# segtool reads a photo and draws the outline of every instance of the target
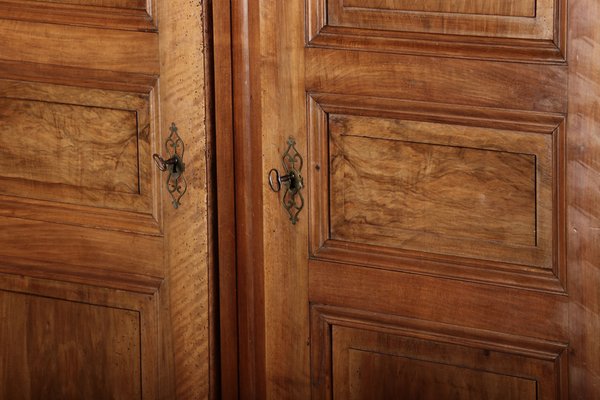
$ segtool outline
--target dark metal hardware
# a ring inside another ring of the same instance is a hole
[[[288,147],[282,158],[282,162],[286,175],[280,175],[279,171],[274,168],[269,171],[268,176],[269,185],[272,191],[279,193],[283,185],[285,189],[282,199],[282,203],[290,218],[291,224],[296,224],[300,212],[304,206],[304,199],[301,192],[303,185],[303,179],[301,175],[301,171],[303,164],[303,159],[295,148],[296,141],[291,137],[287,140]]]
[[[167,189],[172,198],[172,205],[177,209],[181,203],[180,200],[187,190],[187,182],[183,174],[185,170],[185,165],[183,162],[183,157],[185,149],[184,143],[178,134],[178,130],[175,123],[171,123],[170,134],[165,143],[166,152],[170,155],[169,159],[165,160],[158,154],[153,154],[153,158],[160,171],[168,171],[169,174],[166,183]]]

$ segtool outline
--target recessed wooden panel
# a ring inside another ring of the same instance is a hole
[[[443,13],[477,14],[484,15],[510,16],[535,17],[535,12],[536,0],[457,0],[453,1],[443,0],[423,0],[419,1],[409,0],[343,0],[343,6],[346,8],[357,8],[394,11],[417,11]]]
[[[156,1],[151,4],[144,0],[0,0],[0,13],[3,19],[56,24],[74,26],[96,27],[103,28],[110,37],[110,29],[115,29],[129,31],[135,31],[156,32],[157,28],[155,20]],[[129,35],[132,41],[140,40],[141,36]],[[131,44],[122,40],[115,48],[118,52],[118,46]]]
[[[146,0],[35,0],[33,1],[54,3],[69,4],[81,5],[90,6],[113,7],[117,8],[136,9],[146,9]]]
[[[348,349],[349,385],[349,399],[356,400],[385,399],[399,398],[431,400],[443,399],[450,400],[488,399],[493,400],[536,400],[536,380],[499,374],[435,362],[418,360],[365,350]]]
[[[47,84],[0,80],[0,195],[11,196],[16,200],[10,208],[15,208],[14,215],[19,215],[20,197],[33,217],[35,208],[30,204],[33,199],[74,206],[71,213],[90,215],[89,210],[75,208],[80,206],[100,208],[108,212],[134,212],[147,219],[131,225],[130,229],[147,231],[150,223],[157,230],[157,209],[158,199],[153,189],[158,180],[151,159],[152,147],[156,145],[153,110],[153,91],[142,93],[104,90]],[[105,220],[101,216],[98,225],[111,225],[108,216]],[[123,216],[130,221],[132,216]]]
[[[307,8],[309,16],[306,20],[307,38],[311,46],[355,49],[385,52],[417,53],[491,59],[526,60],[532,62],[564,63],[565,57],[564,35],[566,23],[565,12],[565,0],[506,0],[459,0],[455,1],[427,0],[421,1],[399,0],[308,0]]]
[[[419,103],[347,96],[314,94],[310,103],[313,175],[309,180],[311,187],[311,240],[314,257],[330,260],[342,260],[399,269],[418,266],[417,270],[460,276],[529,286],[522,274],[537,276],[539,287],[557,289],[564,273],[562,260],[558,255],[558,239],[563,221],[560,204],[562,174],[559,161],[562,153],[561,116],[512,112],[507,114],[471,109],[471,118],[462,117],[458,108],[435,105],[426,107]],[[472,270],[456,268],[456,264],[486,268],[477,273]],[[417,257],[419,262],[405,263],[405,257]],[[434,261],[428,268],[422,264],[427,259]],[[509,278],[507,271],[515,272],[520,275]]]
[[[401,0],[359,2],[351,0],[327,0],[328,25],[368,29],[379,29],[393,31],[402,31],[459,35],[469,35],[485,37],[497,37],[527,39],[541,39],[552,40],[554,35],[555,5],[554,0],[521,0],[505,1],[501,0],[489,1],[444,1],[430,0],[417,2]]]
[[[0,138],[0,168],[3,177],[82,187],[112,192],[139,193],[138,170],[137,116],[135,110],[123,110],[16,99],[0,98],[0,128],[4,133]]]
[[[330,223],[330,238],[343,241],[510,262],[520,262],[545,268],[552,268],[551,246],[552,168],[552,136],[487,128],[353,115],[330,114],[328,120]]]
[[[128,399],[141,398],[142,355],[140,313],[136,311],[61,300],[11,292],[0,291],[0,343],[4,344],[0,358],[0,399],[79,399],[83,398]]]
[[[449,136],[486,136],[488,140],[494,140],[491,132],[474,128],[458,128],[447,125],[332,114],[329,119],[330,139],[331,223],[331,238],[351,241],[356,239],[396,246],[414,240],[421,233],[472,240],[484,240],[526,246],[536,246],[536,160],[534,155],[474,147],[469,142],[448,144]]]
[[[313,393],[314,398],[331,398],[325,395],[329,389],[333,398],[352,399],[444,399],[453,400],[484,399],[554,400],[558,398],[565,381],[565,344],[456,327],[411,319],[372,314],[325,306],[312,305],[312,371],[316,389]]]

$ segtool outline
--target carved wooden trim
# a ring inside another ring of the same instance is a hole
[[[160,361],[161,354],[162,330],[158,327],[161,322],[160,301],[161,280],[151,282],[144,278],[149,285],[143,289],[127,284],[123,286],[114,281],[121,290],[115,291],[110,285],[106,286],[106,277],[101,277],[98,286],[94,282],[92,275],[85,279],[83,274],[79,280],[67,279],[63,281],[55,281],[54,271],[48,273],[47,277],[38,276],[34,277],[26,277],[13,274],[3,268],[0,272],[0,291],[4,291],[29,295],[87,305],[93,305],[135,312],[139,315],[140,349],[139,353],[141,370],[140,382],[143,398],[159,398],[159,384],[153,384],[159,382],[163,367]]]
[[[309,111],[309,163],[318,167],[311,168],[308,181],[310,186],[310,211],[309,238],[311,259],[327,261],[340,260],[353,264],[403,271],[407,271],[479,282],[483,282],[562,293],[565,291],[564,229],[565,225],[564,200],[564,116],[559,114],[537,113],[472,107],[467,108],[450,105],[397,100],[313,93],[308,96]],[[392,118],[494,128],[550,135],[553,148],[551,167],[545,172],[552,175],[552,193],[546,193],[547,199],[537,199],[541,194],[536,194],[536,204],[543,200],[549,210],[542,221],[537,221],[538,238],[544,238],[535,247],[540,254],[551,254],[551,265],[542,266],[532,261],[511,262],[473,257],[444,255],[412,250],[392,248],[333,240],[330,231],[329,180],[328,113]]]
[[[387,334],[451,345],[457,345],[485,351],[505,353],[511,356],[520,356],[530,360],[534,363],[544,364],[551,369],[543,376],[536,376],[546,391],[554,392],[556,398],[563,394],[567,387],[567,355],[568,344],[564,343],[462,327],[437,323],[436,322],[371,313],[324,305],[311,304],[311,369],[312,395],[314,399],[332,399],[332,363],[333,359],[332,348],[333,344],[332,327],[336,326]],[[555,398],[546,394],[547,398]]]
[[[2,187],[0,215],[26,218],[41,221],[63,223],[98,228],[156,235],[160,235],[162,228],[162,217],[160,213],[160,189],[164,178],[157,173],[150,156],[153,152],[161,152],[164,146],[159,141],[160,136],[157,130],[157,99],[156,78],[152,84],[121,92],[101,90],[91,83],[82,88],[75,86],[59,85],[37,82],[34,76],[31,82],[23,82],[1,79],[0,84],[4,93],[0,98],[10,101],[25,101],[76,107],[93,107],[110,110],[128,111],[135,117],[137,129],[136,146],[136,158],[129,161],[135,163],[137,170],[134,178],[138,189],[131,192],[123,192],[92,187],[74,186],[64,183],[50,182],[0,177]]]
[[[146,9],[108,7],[34,1],[23,0],[19,1],[4,0],[0,2],[0,14],[4,18],[30,22],[53,23],[71,25],[143,31],[157,31],[157,26],[155,18],[157,1],[146,1]]]
[[[450,57],[517,61],[535,63],[564,64],[566,59],[566,0],[559,0],[554,3],[555,8],[552,39],[529,39],[502,37],[473,36],[469,37],[458,35],[402,31],[400,26],[397,31],[367,29],[329,25],[328,7],[330,2],[338,3],[338,0],[306,0],[307,17],[306,21],[306,41],[309,46],[316,47],[379,51],[395,53],[433,55]]]

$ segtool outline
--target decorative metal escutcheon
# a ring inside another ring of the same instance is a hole
[[[272,191],[276,192],[280,192],[282,187],[285,189],[282,197],[282,203],[289,216],[291,222],[295,225],[298,220],[298,216],[304,205],[304,199],[301,192],[303,185],[303,179],[301,175],[303,160],[295,146],[296,142],[291,136],[287,141],[288,147],[282,157],[282,164],[286,175],[280,175],[279,171],[274,168],[269,171],[268,178],[269,185]]]
[[[187,190],[187,182],[183,174],[185,170],[185,165],[183,159],[185,148],[183,141],[178,134],[178,130],[174,122],[170,127],[170,134],[165,143],[166,153],[171,157],[166,160],[162,158],[159,154],[153,154],[153,158],[160,171],[167,171],[169,175],[166,182],[167,189],[172,198],[172,204],[176,210],[181,203],[180,200]]]

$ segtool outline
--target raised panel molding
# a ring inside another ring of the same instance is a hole
[[[129,91],[109,90],[32,82],[6,80],[0,80],[0,129],[2,133],[0,152],[3,173],[0,177],[0,202],[3,206],[0,215],[14,217],[152,234],[160,234],[160,216],[158,212],[160,199],[160,178],[152,163],[151,154],[161,148],[157,134],[155,109],[156,91],[152,86]]]
[[[456,1],[434,0],[423,0],[416,2],[413,0],[342,0],[338,3],[345,8],[357,8],[377,10],[398,11],[418,11],[428,13],[446,13],[502,16],[535,17],[536,11],[536,0],[460,0]]]
[[[433,0],[415,2],[402,0],[372,0],[359,2],[355,0],[307,0],[306,32],[307,44],[312,47],[325,47],[411,54],[444,55],[453,57],[524,61],[535,63],[565,63],[566,0],[534,0],[448,2]]]
[[[144,0],[2,0],[0,4],[0,13],[3,19],[8,19],[32,22],[52,23],[76,26],[83,26],[118,29],[123,30],[156,31],[157,25],[154,16],[156,12],[156,1]]]
[[[5,377],[0,392],[0,397],[13,399],[94,397],[117,398],[124,395],[128,398],[158,398],[157,385],[153,382],[159,382],[161,354],[159,350],[160,338],[158,293],[161,280],[152,282],[145,278],[138,281],[138,285],[117,285],[120,290],[97,287],[89,280],[85,284],[64,282],[5,274],[0,274],[0,316],[4,322],[0,328],[0,340],[5,346],[5,351],[0,358],[0,376]],[[111,286],[106,277],[102,281],[104,286]]]
[[[312,259],[325,261],[340,260],[353,264],[564,293],[565,282],[564,241],[564,119],[562,115],[456,106],[408,101],[313,93],[309,97],[309,140],[310,184],[309,236]]]
[[[413,389],[412,384],[420,382],[427,385],[425,389],[421,386],[418,393],[425,398],[476,399],[488,390],[490,395],[505,397],[488,397],[495,399],[531,399],[546,400],[563,398],[567,388],[567,344],[448,325],[425,321],[363,312],[327,306],[311,305],[311,364],[314,399],[341,398],[388,398],[390,394],[412,397]],[[361,374],[361,366],[369,366]],[[363,389],[362,382],[369,383]]]

